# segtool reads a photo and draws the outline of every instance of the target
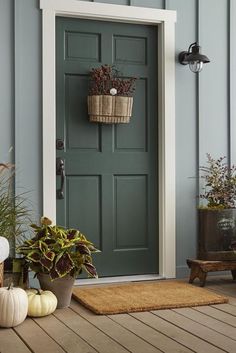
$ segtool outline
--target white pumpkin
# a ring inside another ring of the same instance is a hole
[[[24,290],[20,288],[14,288],[10,285],[9,287],[4,287],[0,288],[0,327],[13,327],[18,325],[22,323],[25,319],[27,315],[28,307],[28,299],[26,294]]]
[[[8,240],[4,237],[0,236],[0,263],[4,261],[4,260],[8,258],[9,254],[9,244]]]
[[[57,299],[55,295],[50,291],[45,291],[38,289],[28,289],[30,290],[26,290],[26,291],[28,298],[28,316],[35,317],[39,317],[46,316],[54,312],[57,306]]]

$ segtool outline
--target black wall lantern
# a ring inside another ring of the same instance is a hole
[[[192,72],[196,73],[201,71],[204,63],[209,63],[210,61],[206,55],[201,54],[201,48],[196,42],[194,43],[193,43],[189,46],[188,51],[182,51],[179,55],[179,61],[182,65],[186,65],[189,64],[189,67]]]

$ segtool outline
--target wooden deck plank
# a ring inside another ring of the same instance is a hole
[[[72,330],[79,335],[85,340],[99,352],[104,353],[111,353],[111,346],[112,348],[112,353],[127,353],[128,351],[123,347],[115,341],[102,332],[97,328],[72,310],[68,308],[63,310],[55,310],[57,311],[53,314]]]
[[[234,340],[236,340],[236,331],[234,327],[232,327],[228,322],[227,324],[227,319],[223,320],[224,313],[219,310],[209,307],[200,307],[203,309],[199,309],[197,306],[196,308],[190,308],[174,309],[172,310],[202,325],[212,329]],[[208,315],[208,310],[213,311],[212,315]],[[236,319],[232,315],[231,317],[235,319],[234,320],[236,326]]]
[[[0,329],[0,353],[16,353],[16,346],[17,348],[17,353],[31,353],[31,352],[25,344],[12,329]]]
[[[235,304],[236,304],[236,297],[235,299],[236,294],[236,290],[235,283],[226,283],[228,284],[222,283],[224,284],[219,283],[219,284],[210,285],[209,287],[206,287],[206,289],[213,291],[219,294],[221,294],[230,298],[230,303]]]
[[[236,316],[226,313],[214,307],[206,307],[202,306],[198,308],[196,308],[196,312],[197,311],[206,315],[217,320],[214,321],[220,320],[217,322],[223,322],[221,326],[225,323],[234,327],[236,327]],[[236,331],[234,328],[234,334],[236,340]],[[235,307],[231,305],[231,307],[236,309],[236,307]],[[210,318],[207,319],[210,320]],[[213,319],[212,320],[213,322]]]
[[[34,319],[34,320],[42,329],[46,331],[49,336],[54,340],[68,353],[93,353],[98,352],[93,348],[79,336],[71,330],[53,315],[48,315],[50,316]],[[55,310],[60,311],[62,316],[65,315],[66,309]]]
[[[131,315],[135,317],[143,322],[147,325],[159,331],[181,344],[182,344],[197,353],[222,353],[222,350],[214,346],[198,337],[171,323],[152,313],[148,312],[143,312],[141,313],[132,313]],[[168,311],[170,310],[165,310]]]
[[[218,333],[211,329],[205,326],[204,327],[200,324],[172,310],[161,310],[157,311],[153,311],[153,313],[161,318],[170,322],[192,334],[198,337],[213,345],[226,352],[235,353],[236,349],[236,345],[235,341],[223,335]]]
[[[212,305],[212,307],[217,308],[217,309],[225,312],[231,315],[236,316],[236,307],[230,304],[220,304],[216,305]]]
[[[109,317],[113,320],[121,325],[138,336],[144,339],[163,352],[170,353],[189,353],[194,351],[187,348],[161,333],[154,329],[146,325],[132,316],[127,314],[120,314],[118,315],[110,315]]]
[[[14,328],[14,329],[17,333],[22,339],[23,341],[27,342],[27,344],[34,353],[60,353],[65,352],[52,338],[48,336],[46,332],[39,327],[32,319],[28,318],[22,323],[22,324]]]
[[[116,323],[107,316],[97,315],[86,309],[76,303],[72,301],[71,308],[80,315],[91,323],[109,336],[113,339],[118,342],[128,350],[134,353],[156,353],[161,352],[157,349],[134,334],[128,331],[118,324]]]

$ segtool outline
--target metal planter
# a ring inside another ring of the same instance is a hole
[[[215,210],[209,209],[199,209],[198,212],[199,227],[198,232],[198,259],[206,260],[221,261],[232,260],[236,260],[236,254],[233,250],[236,244],[236,209],[231,209]]]

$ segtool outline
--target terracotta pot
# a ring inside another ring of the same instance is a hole
[[[236,260],[236,253],[233,251],[235,247],[236,239],[236,209],[224,209],[220,210],[210,209],[199,209],[198,212],[199,221],[198,244],[198,259],[207,260],[219,261],[230,260]]]
[[[54,281],[51,280],[49,274],[39,273],[37,276],[38,279],[42,290],[49,290],[53,292],[57,298],[58,301],[57,308],[64,308],[69,306],[70,304],[72,294],[72,290],[75,279],[74,278],[70,276],[66,276],[62,278],[55,279]]]

